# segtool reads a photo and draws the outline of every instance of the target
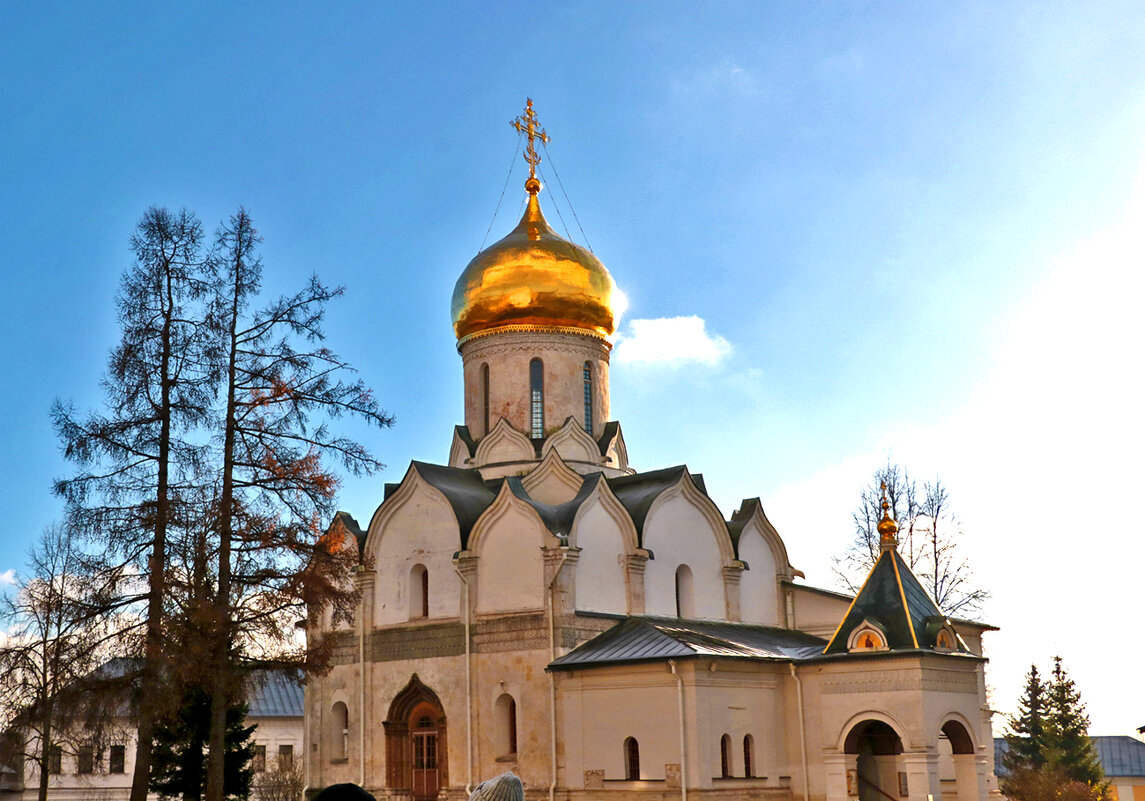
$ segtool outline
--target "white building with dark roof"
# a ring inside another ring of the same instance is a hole
[[[67,736],[68,745],[59,747],[50,761],[49,798],[53,801],[125,801],[129,798],[137,743],[136,730],[128,704],[122,704],[118,717],[111,721],[99,740],[86,743],[83,731]],[[254,674],[249,684],[247,725],[256,725],[252,738],[255,745],[255,797],[261,774],[279,764],[292,764],[301,757],[303,736],[303,686],[297,674],[280,671],[267,671]],[[25,760],[23,766],[15,765],[0,778],[0,798],[34,801],[38,796],[39,770],[30,760]]]
[[[757,498],[747,500],[727,518],[708,495],[703,479],[684,465],[640,472],[630,463],[620,424],[610,419],[609,363],[616,286],[597,256],[553,233],[540,210],[540,181],[529,177],[525,213],[514,231],[473,258],[457,282],[451,309],[464,378],[464,424],[454,429],[447,464],[412,463],[362,528],[346,513],[335,521],[355,537],[363,559],[354,578],[363,595],[352,625],[311,627],[309,637],[335,639],[335,665],[306,684],[306,780],[311,791],[340,782],[358,782],[382,800],[462,799],[478,782],[511,769],[523,779],[528,798],[565,800],[703,798],[838,801],[855,798],[969,801],[997,797],[981,635],[992,627],[945,618],[896,552],[894,522],[884,518],[884,551],[856,598],[806,586]],[[540,135],[530,108],[521,122],[530,139]]]

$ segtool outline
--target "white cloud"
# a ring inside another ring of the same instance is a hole
[[[16,578],[14,569],[8,569],[0,573],[0,586],[16,586]]]
[[[697,362],[714,366],[731,352],[733,346],[721,336],[707,332],[705,320],[695,315],[668,318],[644,319],[635,319],[630,322],[626,332],[617,335],[615,358],[617,362],[672,365],[688,362]]]

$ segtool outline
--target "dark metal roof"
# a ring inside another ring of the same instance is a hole
[[[708,656],[760,660],[802,660],[817,657],[822,651],[825,640],[795,631],[749,624],[644,616],[633,616],[624,619],[617,625],[553,661],[548,668],[555,670],[571,670],[592,666]]]
[[[1101,763],[1104,772],[1107,777],[1145,777],[1145,743],[1130,736],[1094,736],[1090,738]],[[1004,775],[1003,756],[1009,751],[1004,737],[995,737],[994,741],[995,757],[995,774]]]
[[[597,441],[601,456],[607,455],[608,449],[614,440],[618,435],[620,428],[618,421],[609,421],[604,424],[602,433]]]
[[[848,653],[848,641],[852,632],[867,620],[880,626],[886,635],[888,649],[895,651],[934,648],[938,632],[947,620],[897,551],[892,549],[881,553],[859,593],[855,597],[842,623],[823,653],[829,655],[839,655]],[[968,652],[963,643],[957,641],[957,652]]]
[[[468,548],[468,538],[478,518],[491,505],[506,481],[513,493],[533,507],[549,530],[559,537],[567,537],[578,510],[601,480],[605,481],[629,514],[641,539],[648,512],[658,496],[687,476],[700,491],[707,495],[702,475],[689,473],[686,465],[606,479],[601,472],[586,475],[576,496],[564,504],[547,505],[530,497],[519,477],[515,476],[484,481],[477,469],[459,468],[414,461],[409,467],[445,496],[459,522],[460,549]],[[393,495],[399,485],[387,484],[384,503]],[[365,535],[358,540],[364,543]]]
[[[752,517],[756,507],[763,508],[760,498],[756,497],[743,500],[739,509],[733,512],[730,520],[726,523],[736,557],[740,559],[739,548],[739,541],[743,530],[747,523]]]
[[[535,500],[530,496],[518,477],[506,478],[511,492],[534,508],[548,530],[558,537],[567,538],[578,510],[603,477],[599,472],[586,475],[578,492],[573,498],[563,504],[555,505],[548,505]]]
[[[476,449],[476,443],[472,437],[468,427],[464,425],[456,425],[455,432],[458,437],[466,447],[470,457],[474,456]]]
[[[303,689],[300,675],[293,671],[259,671],[253,675],[249,690],[248,717],[303,717]]]
[[[473,526],[481,514],[492,503],[496,496],[488,487],[477,470],[473,469],[456,468],[415,461],[410,466],[428,483],[440,491],[450,504],[458,521],[460,531],[461,549],[467,547],[468,538]]]

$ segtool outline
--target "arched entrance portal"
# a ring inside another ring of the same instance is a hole
[[[846,738],[844,748],[846,753],[856,757],[855,768],[848,772],[848,794],[863,801],[896,801],[907,796],[906,775],[901,765],[902,743],[897,733],[886,723],[876,720],[867,720],[856,724]]]
[[[957,720],[948,720],[941,728],[939,739],[939,770],[944,796],[963,801],[975,801],[985,796],[985,776],[980,772],[973,742],[965,726]]]
[[[405,688],[393,699],[384,725],[386,742],[387,787],[411,792],[413,801],[429,801],[436,798],[439,790],[447,785],[446,721],[442,705],[434,692],[423,684],[415,673]]]

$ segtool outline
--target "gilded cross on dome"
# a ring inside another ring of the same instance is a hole
[[[513,120],[510,124],[520,133],[524,133],[527,137],[527,145],[524,157],[530,166],[530,176],[526,183],[526,189],[529,193],[534,195],[538,193],[541,187],[540,181],[536,177],[536,167],[540,162],[540,156],[536,153],[535,140],[539,139],[544,145],[551,141],[544,129],[540,127],[531,98],[527,98],[526,107],[523,115]]]

